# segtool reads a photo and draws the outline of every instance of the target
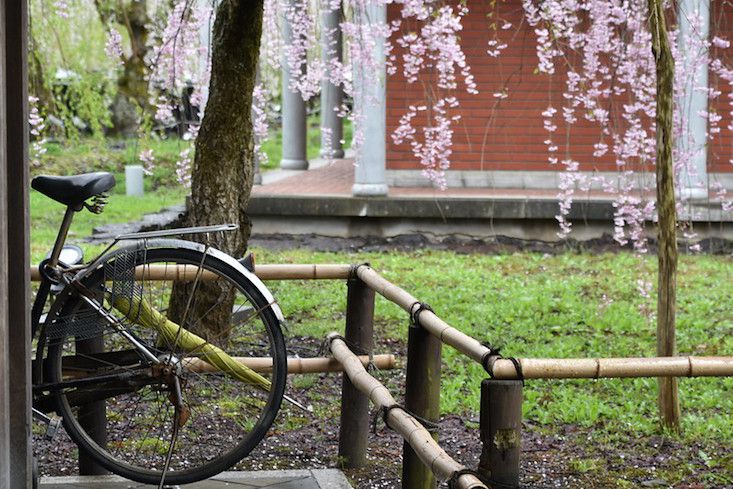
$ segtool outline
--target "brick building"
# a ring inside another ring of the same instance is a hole
[[[552,76],[537,73],[536,36],[533,29],[526,21],[520,0],[508,0],[504,2],[483,2],[471,0],[468,4],[470,12],[464,19],[461,43],[478,85],[479,94],[459,93],[461,120],[454,125],[454,140],[451,169],[447,177],[449,187],[540,188],[556,188],[558,167],[548,163],[547,141],[549,133],[543,128],[541,112],[551,105],[559,109],[564,101],[562,95],[565,78],[560,72]],[[426,104],[425,80],[410,85],[400,72],[386,80],[386,181],[389,186],[425,186],[430,184],[421,174],[419,163],[411,152],[408,144],[395,145],[390,135],[409,106]],[[593,144],[600,141],[600,130],[597,125],[586,121],[580,116],[567,137],[562,119],[557,113],[558,129],[555,137],[561,156],[566,148],[570,148],[570,156],[579,162],[582,172],[606,172],[610,176],[618,172],[612,153],[600,158],[593,157]],[[727,83],[721,83],[711,74],[709,84],[723,91],[712,110],[719,110],[724,119],[720,122],[721,132],[708,147],[706,160],[701,163],[707,174],[708,182],[720,180],[729,188],[733,188],[733,165],[729,161],[733,155],[733,132],[728,127],[731,122]],[[733,15],[733,6],[713,2],[721,11],[710,12],[712,35],[733,38]],[[499,42],[509,45],[498,58],[486,56],[492,21],[500,25],[511,23],[511,29],[496,29]],[[685,0],[679,8],[708,8],[705,1]],[[398,18],[400,5],[389,5],[387,19]],[[500,92],[506,92],[507,98],[495,97]],[[702,99],[703,110],[707,101]]]

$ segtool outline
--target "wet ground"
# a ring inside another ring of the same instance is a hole
[[[540,426],[525,420],[522,437],[521,488],[637,488],[652,487],[686,489],[733,489],[733,444],[709,446],[661,436],[641,437],[632,432],[617,434],[613,440],[603,441],[590,430],[571,425],[557,426]],[[267,437],[235,470],[279,470],[331,468],[339,466],[338,449],[341,376],[337,374],[313,374],[308,376],[290,376],[288,393],[300,401],[313,407],[314,413],[305,413],[286,404]],[[369,436],[367,465],[361,470],[344,470],[355,489],[400,489],[402,445],[402,439],[379,421]],[[438,434],[440,445],[454,458],[469,467],[476,468],[481,452],[477,413],[462,416],[450,415],[440,420]],[[41,475],[71,475],[76,473],[76,448],[64,433],[60,433],[52,444],[39,439],[35,444]],[[394,394],[404,392],[404,374],[402,370],[382,371],[378,377]],[[378,351],[400,354],[404,345],[392,342],[379,345]],[[210,436],[225,436],[213,427]]]

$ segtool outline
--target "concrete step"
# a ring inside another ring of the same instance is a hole
[[[341,471],[336,469],[315,469],[308,470],[257,471],[249,472],[224,472],[211,479],[184,486],[187,489],[214,489],[233,488],[254,489],[258,488],[279,489],[353,489]],[[156,488],[157,486],[136,483],[116,476],[87,476],[51,477],[41,478],[40,489],[129,489]]]

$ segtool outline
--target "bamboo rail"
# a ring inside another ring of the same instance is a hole
[[[344,370],[342,364],[333,358],[303,358],[287,357],[288,374],[322,373],[329,372],[340,372]],[[272,359],[268,357],[234,357],[232,358],[256,372],[264,373],[272,371]],[[221,370],[196,357],[190,357],[183,360],[184,367],[196,373],[216,372]],[[396,363],[394,354],[381,354],[372,356],[371,362],[376,368],[384,370],[395,368]],[[370,362],[369,356],[361,355],[357,359],[366,367]]]
[[[255,273],[262,280],[305,280],[347,279],[353,275],[353,266],[341,264],[264,264],[256,266]],[[198,272],[198,267],[194,265],[177,265],[173,266],[157,265],[150,265],[146,267],[137,267],[136,278],[144,278],[150,280],[194,280]],[[40,274],[37,266],[31,266],[31,281],[40,281]],[[201,275],[200,280],[209,280],[215,276],[205,271]]]
[[[387,417],[390,427],[397,432],[409,443],[426,466],[430,468],[437,477],[444,480],[449,479],[457,472],[466,468],[454,460],[437,444],[430,434],[415,418],[398,406],[387,411]],[[340,362],[351,381],[359,390],[368,395],[370,399],[378,408],[383,409],[395,406],[396,402],[384,385],[383,385],[366,371],[356,355],[349,348],[337,333],[332,333],[327,336],[330,343],[330,348],[336,360]],[[462,474],[457,481],[457,489],[488,489],[476,476],[471,474]]]
[[[733,357],[699,357],[688,356],[684,357],[620,358],[560,359],[537,359],[527,358],[519,359],[524,379],[560,379],[605,378],[664,377],[695,377],[718,376],[733,376]],[[519,379],[515,366],[510,360],[498,358],[493,364],[493,377],[497,379]]]
[[[429,310],[423,310],[420,314],[420,325],[443,342],[453,347],[480,364],[485,355],[491,353],[488,348],[475,339],[459,331],[443,321],[433,312]],[[385,279],[370,267],[366,266],[359,266],[356,270],[357,276],[382,296],[401,307],[409,313],[413,313],[416,305],[420,303],[416,298],[404,290]]]
[[[525,379],[674,377],[733,376],[733,357],[689,357],[622,358],[579,358],[561,359],[539,358],[518,358]],[[419,302],[414,296],[385,279],[370,267],[339,264],[266,264],[255,267],[257,276],[263,280],[344,279],[354,276],[354,269],[357,277],[378,293],[409,313],[413,312]],[[423,310],[420,314],[420,324],[443,342],[453,347],[480,364],[491,351],[478,341],[446,323],[430,310]],[[152,265],[147,267],[139,267],[136,276],[154,280],[193,280],[199,271],[196,265],[180,265],[174,266]],[[515,365],[508,359],[497,357],[491,361],[493,377],[499,379],[518,379]],[[41,279],[37,267],[31,267],[32,281]],[[208,280],[215,275],[205,271],[201,275],[200,280]]]
[[[648,377],[680,377],[733,376],[733,357],[686,357],[621,358],[557,359],[544,359],[518,358],[524,379],[617,378]],[[425,309],[420,312],[420,325],[444,342],[481,364],[492,351],[475,339],[459,331],[442,320],[432,311]],[[409,313],[413,313],[420,302],[409,293],[385,279],[370,267],[360,265],[356,270],[357,276],[381,295],[401,307]],[[496,356],[490,361],[493,377],[497,379],[518,379],[519,375],[513,361]]]
[[[425,465],[429,467],[437,477],[444,480],[449,479],[457,472],[467,468],[451,458],[435,441],[428,431],[412,416],[400,407],[387,410],[387,418],[389,426],[403,437],[412,447]],[[331,351],[335,359],[342,364],[346,373],[351,381],[359,390],[368,395],[372,402],[381,410],[397,404],[387,388],[368,373],[357,356],[353,353],[342,339],[338,333],[330,333],[327,337],[331,345]],[[470,474],[463,474],[458,479],[456,487],[460,489],[488,489],[476,476]]]

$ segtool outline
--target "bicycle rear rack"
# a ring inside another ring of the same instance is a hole
[[[114,242],[126,240],[146,239],[173,236],[177,236],[199,234],[203,234],[211,232],[221,232],[234,231],[240,227],[236,224],[222,224],[220,225],[202,226],[179,228],[142,232],[124,234],[118,235],[114,238]]]

